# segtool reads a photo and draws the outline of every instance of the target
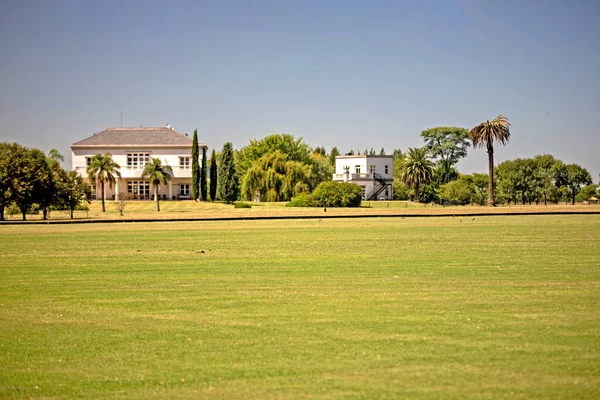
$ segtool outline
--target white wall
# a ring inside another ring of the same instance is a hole
[[[127,193],[127,182],[132,181],[144,181],[141,178],[143,167],[133,168],[127,168],[127,154],[136,153],[149,153],[151,158],[159,158],[163,165],[168,165],[172,167],[174,176],[170,183],[171,189],[169,192],[169,185],[161,185],[159,188],[159,195],[165,195],[170,199],[174,196],[178,197],[180,190],[180,184],[191,184],[192,171],[191,170],[191,164],[189,169],[180,169],[179,157],[191,157],[191,147],[140,147],[136,148],[128,147],[95,147],[93,148],[78,148],[72,149],[72,169],[78,172],[82,177],[87,179],[87,163],[86,159],[92,157],[97,154],[110,153],[114,161],[121,166],[120,172],[122,177],[117,184],[111,187],[107,183],[105,186],[105,196],[108,200],[112,199],[116,192],[121,193]],[[100,199],[101,195],[100,186],[97,184],[96,195],[96,199]],[[201,164],[202,156],[202,152],[200,152],[199,161]],[[153,193],[153,187],[150,192]]]

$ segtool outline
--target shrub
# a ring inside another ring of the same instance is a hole
[[[249,204],[241,202],[242,203],[236,203],[234,204],[234,208],[251,208],[253,207]]]
[[[312,195],[308,194],[299,194],[292,199],[292,201],[286,204],[286,207],[316,207],[317,205]]]
[[[317,186],[313,193],[313,197],[317,205],[318,206],[341,207],[359,207],[361,203],[362,189],[359,185],[352,183],[329,181],[327,182],[323,182]]]
[[[439,187],[439,198],[444,201],[451,203],[451,204],[462,205],[468,204],[471,200],[472,194],[470,187],[466,181],[459,180],[455,180],[448,183],[444,184]]]

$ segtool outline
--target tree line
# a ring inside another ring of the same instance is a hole
[[[507,145],[510,138],[510,124],[505,116],[500,115],[494,119],[485,121],[470,130],[454,127],[437,127],[420,132],[425,144],[422,148],[409,148],[407,152],[395,155],[394,166],[394,194],[396,199],[455,204],[477,204],[481,205],[508,204],[557,203],[561,201],[587,201],[600,196],[598,185],[593,185],[591,175],[586,169],[576,164],[566,164],[550,155],[539,155],[533,158],[504,161],[494,168],[494,144]],[[468,148],[472,146],[485,148],[488,154],[488,174],[460,174],[455,167],[460,159],[466,157]]]
[[[510,138],[510,124],[505,116],[500,115],[494,119],[483,122],[470,130],[458,127],[437,127],[422,131],[423,147],[393,150],[393,191],[395,199],[446,204],[530,204],[585,201],[600,195],[598,185],[593,185],[590,173],[578,164],[566,164],[550,155],[540,155],[533,158],[505,161],[494,167],[494,144],[507,145]],[[197,130],[193,135],[192,154],[192,199],[200,201],[220,201],[231,203],[240,200],[275,201],[289,201],[295,197],[312,193],[323,183],[331,181],[335,170],[335,158],[341,154],[336,146],[328,153],[324,147],[311,147],[301,139],[288,134],[273,134],[260,139],[250,140],[249,144],[237,150],[228,141],[218,153],[213,149],[209,160],[206,146],[199,148]],[[90,187],[75,171],[66,171],[60,165],[63,157],[53,149],[47,155],[37,149],[29,149],[14,143],[0,143],[0,218],[4,219],[4,211],[7,206],[15,204],[24,216],[33,209],[39,209],[45,219],[51,209],[68,209],[72,218],[75,209],[92,198]],[[104,197],[105,185],[113,185],[119,176],[120,166],[113,161],[111,154],[96,154],[91,160],[87,170],[88,179],[92,185],[99,183],[102,201],[102,210],[105,211]],[[466,156],[471,146],[485,148],[488,154],[488,174],[460,174],[455,165]],[[149,180],[154,190],[157,211],[160,211],[158,189],[161,184],[167,184],[172,175],[171,166],[162,165],[160,159],[151,159],[142,172],[142,177]],[[375,148],[363,150],[363,154],[376,155]],[[351,150],[344,154],[350,155],[362,153]],[[378,155],[387,154],[382,147]]]
[[[41,150],[24,147],[16,143],[0,142],[0,220],[4,220],[6,208],[12,206],[17,207],[20,211],[24,221],[27,214],[35,210],[42,211],[44,220],[48,218],[49,213],[52,209],[61,210],[67,210],[72,218],[74,212],[82,203],[91,201],[91,188],[77,172],[64,170],[59,163],[64,160],[61,154],[55,150],[51,150],[48,154],[44,154]]]

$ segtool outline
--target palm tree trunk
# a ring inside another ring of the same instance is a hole
[[[104,183],[102,180],[101,184],[101,188],[102,204],[102,212],[105,212],[105,190]]]
[[[488,206],[494,206],[494,196],[493,173],[493,144],[490,142],[487,143],[488,161]]]
[[[157,212],[160,212],[159,198],[158,195],[158,185],[155,185],[155,194],[156,208]]]
[[[415,185],[415,202],[418,203],[419,201],[419,182],[417,181]]]

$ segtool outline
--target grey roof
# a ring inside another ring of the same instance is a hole
[[[122,127],[118,128],[109,128],[73,144],[72,146],[192,146],[192,138],[182,134],[168,127],[142,128],[129,128]],[[205,144],[199,143],[200,147]]]

